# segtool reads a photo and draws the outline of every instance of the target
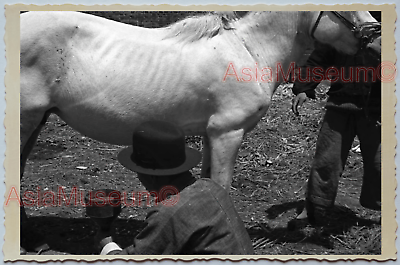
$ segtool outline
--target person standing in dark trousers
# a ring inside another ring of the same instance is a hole
[[[296,95],[292,103],[292,109],[295,114],[299,114],[299,107],[309,98],[315,98],[315,89],[328,73],[330,76],[331,86],[328,93],[328,100],[325,107],[326,111],[316,145],[316,151],[308,181],[306,195],[306,207],[296,220],[308,218],[308,221],[313,224],[322,224],[327,210],[334,205],[337,192],[339,179],[344,169],[349,151],[356,135],[359,140],[363,162],[364,172],[361,193],[359,200],[362,206],[370,209],[381,210],[381,81],[377,77],[380,61],[380,57],[373,58],[367,53],[360,53],[353,56],[345,55],[326,45],[317,42],[314,49],[304,66],[300,67],[300,73],[293,87],[293,93]]]
[[[152,121],[140,125],[133,134],[133,147],[126,148],[119,153],[118,160],[123,166],[137,173],[139,179],[148,191],[157,194],[157,206],[151,207],[146,218],[146,226],[133,241],[132,245],[122,250],[113,240],[111,234],[111,225],[99,230],[96,236],[101,255],[127,255],[131,254],[150,255],[180,255],[184,254],[197,255],[207,254],[226,255],[253,255],[252,243],[243,223],[235,209],[233,203],[225,189],[210,179],[202,179],[196,180],[189,171],[200,162],[201,156],[200,152],[185,146],[185,138],[183,132],[178,128],[169,123],[160,121]],[[176,194],[167,198],[164,194],[165,190],[175,190]]]

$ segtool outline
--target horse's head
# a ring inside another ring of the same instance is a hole
[[[329,44],[339,51],[347,54],[354,55],[361,49],[366,49],[369,43],[373,42],[376,37],[380,36],[380,24],[366,11],[347,11],[343,12],[331,11],[321,11],[313,15],[312,22],[309,30],[311,37],[323,43]]]

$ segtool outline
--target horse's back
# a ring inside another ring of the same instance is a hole
[[[26,43],[30,40],[35,39],[51,39],[53,42],[56,38],[61,39],[68,40],[72,38],[93,38],[97,35],[101,35],[108,34],[112,35],[121,34],[139,33],[144,37],[151,35],[151,30],[130,25],[87,14],[76,12],[55,11],[53,12],[29,12],[21,15],[21,40],[22,44]]]

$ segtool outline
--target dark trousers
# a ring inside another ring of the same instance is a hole
[[[356,135],[357,135],[360,141],[361,152],[363,160],[364,174],[360,202],[364,207],[376,210],[380,210],[381,195],[381,128],[380,123],[373,119],[367,119],[363,112],[349,112],[327,109],[318,138],[316,148],[316,152],[309,178],[307,193],[307,199],[317,205],[324,207],[333,207],[337,192],[339,179],[344,169],[349,151]]]

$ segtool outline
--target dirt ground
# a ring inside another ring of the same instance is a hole
[[[290,88],[291,84],[281,85],[273,99],[273,104],[256,128],[248,134],[242,144],[236,163],[232,186],[230,194],[251,238],[256,255],[381,255],[381,213],[362,208],[358,201],[363,170],[361,157],[356,139],[350,152],[345,171],[340,180],[339,190],[335,206],[324,229],[318,229],[308,225],[292,230],[287,229],[288,222],[295,217],[303,205],[306,181],[315,149],[315,145],[323,112],[323,107],[326,97],[322,92],[317,99],[307,102],[301,111],[301,116],[295,116],[290,109],[292,96]],[[135,175],[121,166],[116,159],[118,153],[123,147],[98,142],[84,136],[73,130],[55,115],[51,115],[39,137],[38,141],[28,160],[24,177],[21,182],[21,194],[32,192],[29,196],[34,197],[40,188],[41,195],[50,191],[57,193],[60,186],[68,197],[75,186],[77,190],[86,191],[107,188],[122,191],[135,191],[144,190]],[[66,205],[65,200],[60,207],[55,207],[35,204],[25,209],[33,225],[32,230],[45,236],[50,249],[41,253],[43,255],[63,255],[92,254],[97,253],[93,246],[94,227],[83,206]],[[128,206],[124,208],[114,224],[114,235],[117,242],[123,247],[130,245],[134,237],[143,228],[146,211],[144,206],[136,207]],[[191,137],[187,139],[188,144],[201,150],[202,145],[199,137]],[[200,173],[200,165],[192,170],[197,177]],[[327,87],[321,86],[321,92]],[[51,204],[51,197],[46,203]]]

